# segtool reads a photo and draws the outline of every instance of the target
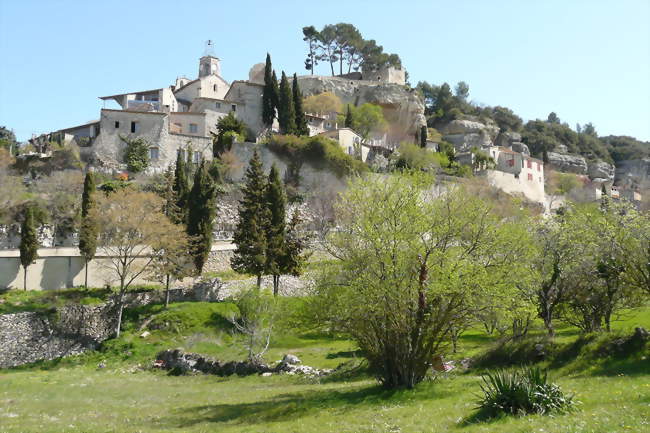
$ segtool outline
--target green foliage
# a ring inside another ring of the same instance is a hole
[[[397,151],[390,156],[395,162],[395,168],[402,169],[431,170],[436,168],[449,166],[449,162],[445,154],[434,152],[410,142],[402,142]]]
[[[413,174],[380,179],[356,179],[342,196],[337,208],[337,218],[340,228],[330,238],[332,255],[338,259],[324,274],[318,286],[314,309],[316,318],[319,314],[335,329],[344,330],[358,343],[369,363],[370,369],[385,387],[412,387],[424,379],[430,360],[448,344],[452,328],[461,326],[480,310],[486,299],[507,299],[516,295],[514,286],[530,279],[525,264],[532,251],[524,222],[505,221],[493,213],[488,203],[461,190],[449,192],[433,200],[429,195],[430,178],[421,174]]]
[[[345,116],[339,115],[339,123],[351,124],[350,127],[360,135],[364,141],[368,140],[372,134],[385,132],[388,126],[383,114],[383,109],[378,105],[369,103],[365,103],[358,107],[348,104]]]
[[[20,261],[25,271],[25,283],[26,281],[26,274],[28,266],[32,264],[38,257],[37,250],[39,246],[36,235],[36,228],[34,218],[34,211],[32,206],[27,206],[25,209],[21,226],[21,236],[19,250],[20,248]],[[24,288],[26,291],[26,286]]]
[[[292,87],[293,103],[295,114],[295,126],[296,124],[295,134],[299,136],[309,136],[309,129],[307,125],[307,121],[303,107],[303,97],[299,87],[297,76],[294,72]]]
[[[187,223],[187,217],[190,189],[187,174],[186,163],[181,152],[178,151],[175,165],[173,190],[176,197],[176,207],[179,211],[176,217],[173,221],[176,223]]]
[[[94,258],[96,252],[99,229],[95,211],[96,204],[94,196],[96,192],[94,177],[92,173],[88,172],[85,177],[82,197],[81,216],[82,218],[79,233],[79,250],[86,264],[86,276],[84,285],[87,286],[87,272],[88,262]]]
[[[149,166],[149,151],[150,143],[145,139],[141,137],[139,138],[133,138],[122,136],[119,137],[126,145],[124,152],[124,161],[127,165],[127,169],[133,173],[138,173],[143,171]]]
[[[398,55],[385,53],[382,46],[377,44],[375,40],[365,40],[359,31],[354,25],[347,23],[327,24],[318,32],[314,26],[303,27],[303,40],[307,42],[309,51],[304,66],[313,73],[315,65],[319,62],[325,62],[329,63],[332,76],[336,75],[334,65],[339,62],[339,74],[349,73],[361,69],[367,74],[388,66],[401,67],[401,60]],[[347,63],[347,71],[344,71],[343,63]]]
[[[230,321],[234,326],[243,336],[243,342],[248,354],[248,360],[257,363],[262,362],[263,357],[269,347],[278,309],[276,299],[266,292],[263,292],[258,289],[247,289],[237,298],[235,302],[239,311],[239,315],[232,314]]]
[[[223,153],[231,150],[233,143],[237,140],[241,140],[245,138],[247,131],[247,127],[245,123],[236,117],[234,112],[230,111],[228,115],[219,119],[217,123],[217,134],[212,133],[213,147],[213,156],[218,157]]]
[[[335,141],[322,136],[302,137],[275,135],[269,141],[268,146],[271,150],[290,159],[292,161],[307,161],[317,167],[327,168],[333,171],[336,175],[340,177],[356,173],[362,173],[369,170],[366,164],[345,153],[339,144]]]
[[[558,145],[565,145],[570,153],[580,154],[588,159],[594,159],[599,158],[612,163],[612,159],[604,143],[594,135],[583,133],[578,133],[572,130],[567,124],[551,123],[539,120],[534,120],[527,123],[524,128],[522,135],[522,139],[528,146],[532,155],[539,157],[545,152],[553,151]]]
[[[217,188],[205,162],[201,162],[201,164],[195,175],[192,189],[189,196],[191,199],[189,203],[187,228],[187,232],[192,240],[192,253],[196,270],[200,274],[211,250],[213,221],[216,213],[216,202]]]
[[[295,124],[296,116],[293,98],[293,90],[283,70],[280,83],[280,87],[278,111],[278,121],[281,133],[286,134],[294,134],[296,131],[296,122]]]
[[[271,126],[276,115],[275,111],[277,107],[277,102],[280,96],[276,93],[277,89],[277,79],[274,83],[274,72],[272,66],[270,54],[267,52],[264,77],[264,88],[262,98],[262,118],[263,122],[267,127]]]
[[[555,412],[561,413],[571,410],[574,405],[572,397],[564,394],[558,386],[548,381],[547,373],[536,367],[530,367],[517,371],[508,372],[504,371],[487,372],[482,377],[484,383],[480,385],[484,395],[479,402],[481,409],[486,416],[493,417],[504,414],[509,415],[548,414]]]
[[[600,139],[607,147],[612,159],[616,162],[633,159],[640,159],[650,157],[650,142],[644,142],[628,136],[608,136],[604,137],[600,137]]]
[[[286,226],[285,222],[286,214],[286,195],[276,167],[273,165],[269,173],[265,196],[269,211],[269,217],[266,229],[266,273],[274,276],[274,295],[277,295],[277,278],[283,273],[282,264],[282,259],[284,254],[286,233]]]
[[[240,201],[238,210],[239,218],[232,241],[237,245],[230,263],[232,267],[237,272],[255,275],[259,278],[263,275],[267,265],[266,250],[267,250],[265,229],[268,225],[269,211],[266,202],[266,182],[259,154],[255,151],[250,161],[245,175],[246,181],[242,191],[243,196]]]

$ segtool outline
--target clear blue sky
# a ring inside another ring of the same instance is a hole
[[[216,53],[222,60],[222,73],[227,80],[246,79],[250,66],[263,60],[269,50],[276,68],[305,74],[303,63],[306,48],[301,36],[302,26],[344,22],[354,23],[366,39],[374,38],[390,52],[399,53],[414,85],[421,79],[434,83],[467,81],[471,99],[482,104],[508,106],[525,119],[544,118],[553,110],[570,125],[592,121],[600,135],[630,135],[650,141],[650,0],[456,1],[268,1],[56,1],[0,0],[0,124],[14,129],[19,139],[97,119],[102,105],[98,96],[169,86],[178,74],[195,78],[205,39],[215,40]],[[327,74],[326,65],[321,65],[321,74]]]

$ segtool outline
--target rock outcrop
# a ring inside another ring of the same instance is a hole
[[[633,187],[638,186],[646,182],[650,182],[650,158],[645,158],[643,159],[638,159],[619,161],[617,164],[615,174],[615,180],[617,184],[629,186]]]
[[[360,105],[364,103],[372,103],[382,106],[386,118],[391,124],[391,129],[388,134],[388,141],[395,144],[406,138],[412,139],[419,130],[421,126],[427,124],[424,115],[424,103],[416,91],[397,84],[380,83],[346,79],[337,77],[315,76],[302,76],[297,78],[304,97],[325,92],[331,92],[337,95],[344,104]]]
[[[558,171],[579,174],[586,174],[588,169],[587,163],[584,157],[575,155],[562,154],[555,152],[548,152],[549,165],[554,169]]]
[[[597,180],[607,182],[613,181],[615,174],[615,167],[612,165],[606,162],[598,160],[599,161],[588,162],[588,174],[589,178],[593,180]]]
[[[499,133],[499,128],[494,124],[485,124],[480,122],[469,120],[454,120],[438,129],[443,135],[443,139],[453,144],[457,152],[468,152],[474,147],[481,149],[487,147],[492,146]]]

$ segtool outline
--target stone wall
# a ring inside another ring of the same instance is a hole
[[[0,315],[0,368],[16,366],[41,360],[47,360],[82,353],[108,338],[114,330],[115,316],[112,304],[106,304],[98,306],[74,305],[65,306],[57,310],[56,314],[47,315],[40,313],[28,312]]]

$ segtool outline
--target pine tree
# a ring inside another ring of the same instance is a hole
[[[426,148],[427,138],[428,133],[426,125],[422,125],[420,131],[420,147],[422,148]]]
[[[99,229],[95,213],[93,211],[95,204],[95,200],[94,196],[96,188],[95,186],[94,177],[91,172],[88,172],[85,177],[82,196],[81,215],[82,219],[79,234],[79,249],[81,254],[84,259],[85,267],[85,272],[84,287],[88,287],[88,266],[90,261],[94,258],[96,251],[98,239]]]
[[[274,164],[270,170],[266,187],[266,201],[269,211],[269,217],[268,224],[266,228],[266,273],[273,276],[273,294],[277,296],[280,277],[283,272],[282,266],[285,247],[285,238],[286,196],[281,179]]]
[[[179,211],[177,217],[173,222],[178,223],[187,223],[187,210],[189,191],[189,187],[187,175],[186,164],[181,151],[179,150],[177,154],[176,166],[175,167],[173,189],[175,193],[177,201],[176,204]]]
[[[307,121],[303,107],[303,97],[298,84],[297,76],[294,72],[293,79],[292,88],[293,98],[293,102],[295,114],[295,134],[299,136],[309,136],[309,129],[307,125]]]
[[[285,73],[283,71],[280,83],[280,90],[278,110],[278,120],[281,134],[294,134],[296,129],[295,120],[295,112],[293,104],[293,99],[292,90]]]
[[[37,252],[38,244],[34,219],[34,212],[32,206],[28,205],[25,209],[21,230],[20,255],[20,260],[24,270],[24,290],[26,290],[27,270],[28,266],[33,263],[38,256]]]
[[[277,106],[276,102],[277,98],[274,87],[272,66],[270,54],[267,53],[264,78],[264,86],[262,98],[262,118],[263,122],[267,127],[271,126],[275,117],[275,110]]]
[[[242,190],[243,196],[238,208],[239,220],[233,238],[236,248],[230,265],[236,272],[256,275],[258,289],[261,285],[261,278],[267,266],[266,259],[266,234],[265,230],[268,224],[269,214],[265,196],[266,190],[266,183],[261,161],[257,152],[255,151],[246,172],[246,183]]]
[[[192,249],[192,253],[196,270],[200,274],[211,250],[213,221],[216,213],[216,193],[217,189],[213,179],[209,172],[207,164],[202,161],[194,177],[194,183],[189,195],[189,201],[187,231],[193,242]]]
[[[346,113],[344,126],[347,128],[352,128],[353,126],[353,117],[351,108],[349,104],[348,103]]]

